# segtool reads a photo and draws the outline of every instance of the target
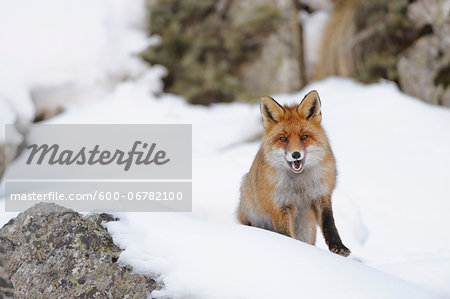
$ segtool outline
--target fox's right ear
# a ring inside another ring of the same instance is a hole
[[[312,90],[314,91],[311,91],[307,94],[299,105],[297,109],[301,116],[303,116],[306,120],[310,120],[320,122],[322,118],[321,113],[321,102],[317,90]]]
[[[284,111],[283,107],[272,98],[267,96],[263,96],[261,99],[260,108],[263,120],[263,125],[266,130],[269,126],[270,126],[279,121],[284,113]]]

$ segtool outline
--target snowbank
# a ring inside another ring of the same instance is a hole
[[[152,292],[153,297],[190,298],[328,298],[332,295],[335,298],[433,298],[434,294],[401,280],[356,262],[275,233],[250,227],[220,224],[191,217],[187,215],[130,213],[122,216],[121,222],[108,222],[107,227],[113,235],[114,241],[125,250],[120,257],[119,262],[132,265],[137,273],[164,273],[160,279],[165,282],[166,289]]]

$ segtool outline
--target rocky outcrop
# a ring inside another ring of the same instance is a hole
[[[366,83],[376,82],[381,78],[398,81],[398,74],[396,65],[400,53],[422,34],[419,28],[414,28],[406,14],[409,4],[409,0],[334,0],[334,6],[333,13],[322,40],[321,56],[315,73],[318,80],[331,75],[350,76]]]
[[[418,0],[414,1],[402,0],[334,0],[334,9],[322,41],[320,58],[315,71],[315,79],[321,79],[331,75],[349,76],[366,83],[375,82],[382,78],[397,82],[401,90],[410,95],[431,103],[450,107],[450,2],[446,0]]]
[[[304,64],[303,42],[303,32],[297,16],[299,8],[294,5],[296,1],[288,0],[278,0],[276,1],[268,0],[250,1],[233,1],[230,10],[229,14],[235,23],[236,28],[242,27],[255,9],[259,6],[264,5],[280,12],[279,21],[276,22],[273,32],[265,36],[260,37],[261,41],[261,51],[254,60],[247,61],[241,66],[238,75],[242,80],[244,87],[244,92],[258,99],[260,95],[279,93],[287,93],[297,91],[306,83],[306,72]]]
[[[259,1],[247,0],[203,0],[178,0],[174,1],[148,0],[150,13],[150,32],[162,36],[159,45],[149,47],[142,55],[144,59],[152,64],[161,64],[168,68],[168,74],[164,81],[166,91],[182,95],[189,101],[196,104],[208,104],[216,102],[227,102],[239,99],[256,99],[265,94],[278,93],[286,93],[296,91],[306,84],[302,42],[302,29],[297,17],[299,9],[298,2],[290,0],[263,0]]]
[[[398,63],[399,81],[401,89],[405,92],[413,96],[434,104],[444,105],[450,107],[450,2],[446,0],[420,0],[411,4],[408,9],[408,17],[417,28],[429,27],[431,34],[422,37],[418,40],[400,56]]]
[[[152,291],[161,287],[152,278],[132,273],[132,269],[120,266],[117,262],[121,251],[115,244],[102,223],[117,220],[109,214],[95,214],[85,218],[73,211],[54,204],[40,203],[27,210],[8,222],[0,231],[0,251],[6,259],[4,267],[14,288],[14,297],[21,298],[147,298]],[[0,292],[3,284],[0,267]]]

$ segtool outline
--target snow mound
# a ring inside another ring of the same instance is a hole
[[[107,227],[116,243],[125,250],[120,257],[119,262],[133,265],[134,270],[139,273],[164,273],[160,278],[165,284],[165,289],[151,293],[156,298],[167,296],[175,298],[329,298],[332,293],[334,298],[433,298],[437,296],[432,293],[401,280],[354,261],[330,253],[326,251],[278,234],[255,228],[236,225],[217,224],[185,215],[167,214],[151,214],[136,213],[123,215],[121,221],[108,223]]]

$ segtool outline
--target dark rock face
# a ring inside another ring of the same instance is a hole
[[[101,223],[118,220],[107,214],[97,214],[84,218],[76,212],[54,204],[40,203],[35,205],[7,223],[0,231],[0,251],[6,259],[5,269],[14,288],[14,297],[24,298],[147,298],[152,291],[161,287],[152,278],[134,274],[130,268],[123,267],[117,264],[121,249],[114,244],[110,235]],[[3,282],[0,267],[0,291],[2,291]]]

